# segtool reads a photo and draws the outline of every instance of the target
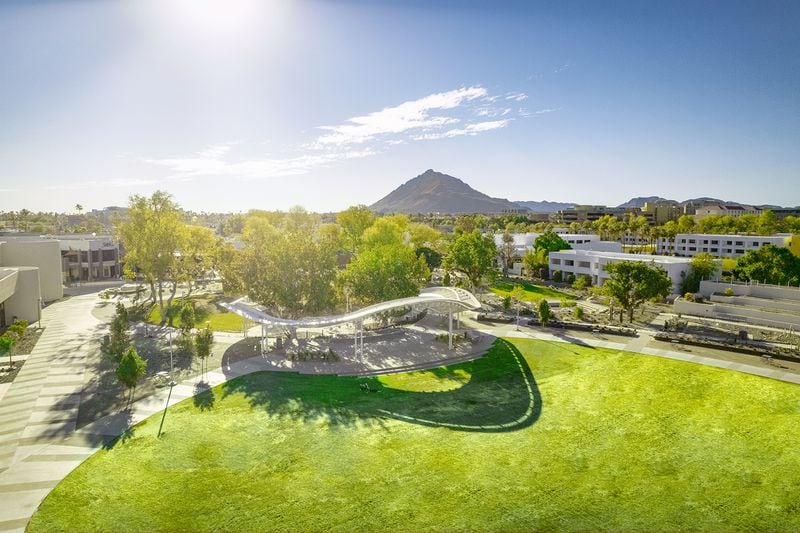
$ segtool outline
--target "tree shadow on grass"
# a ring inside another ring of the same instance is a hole
[[[203,381],[200,381],[196,383],[194,390],[194,396],[192,397],[193,405],[201,411],[206,411],[212,409],[215,403],[215,395],[213,390],[207,382]]]
[[[469,377],[467,382],[457,388],[440,392],[418,392],[398,389],[386,385],[377,377],[310,375],[276,372],[264,372],[241,377],[221,385],[223,396],[240,393],[245,395],[252,406],[273,416],[290,418],[310,422],[326,422],[331,428],[369,424],[382,425],[386,419],[395,419],[417,424],[463,431],[498,432],[519,430],[535,423],[541,415],[542,399],[535,380],[524,358],[512,344],[502,339],[495,342],[485,356],[475,360],[423,371],[437,378],[447,379],[456,374]]]

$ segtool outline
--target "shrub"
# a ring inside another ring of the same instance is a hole
[[[525,316],[531,316],[534,314],[533,310],[527,307],[522,307],[522,309],[520,311],[520,315]]]
[[[578,320],[583,320],[584,316],[584,309],[580,307],[576,306],[573,310],[573,316]]]
[[[14,325],[18,325],[22,327],[23,330],[27,329],[29,325],[29,322],[25,320],[16,320],[14,323]]]
[[[442,285],[445,286],[450,286],[451,284],[451,277],[449,271],[447,273],[446,271],[442,279]]]
[[[577,305],[575,301],[570,299],[562,298],[560,301],[560,306],[566,308],[571,308],[576,306]]]
[[[576,280],[576,278],[574,274],[572,273],[567,273],[565,277],[564,281],[570,284],[573,284]]]
[[[732,288],[728,287],[723,291],[723,295],[729,297],[734,296],[734,292]]]
[[[546,326],[552,318],[552,312],[548,302],[544,299],[540,301],[538,308],[539,320],[541,325]]]
[[[194,308],[191,302],[186,302],[180,309],[179,317],[181,322],[181,330],[185,332],[189,331],[195,327],[196,320],[196,316]]]
[[[22,324],[16,322],[10,326],[8,326],[7,331],[15,334],[19,338],[23,337],[26,329]]]
[[[505,296],[502,301],[502,306],[505,311],[509,311],[511,307],[512,300],[511,296]]]
[[[177,348],[179,353],[190,356],[194,356],[196,352],[196,346],[194,337],[191,333],[187,332],[182,332],[178,337],[176,341]]]
[[[562,271],[558,270],[554,270],[552,276],[552,280],[556,282],[561,282],[562,280]]]
[[[575,280],[572,285],[574,289],[581,290],[587,289],[592,286],[591,276],[586,275],[579,275]]]
[[[690,292],[686,292],[684,295],[684,299],[689,302],[693,302],[695,299],[695,298],[694,294]]]

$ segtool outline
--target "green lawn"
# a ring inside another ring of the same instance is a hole
[[[495,284],[491,287],[491,291],[503,297],[510,296],[511,292],[515,286],[520,286],[524,289],[525,293],[523,300],[531,302],[537,302],[543,299],[575,299],[575,296],[568,293],[545,287],[525,281],[519,282],[503,281]]]
[[[161,416],[156,414],[114,445],[95,454],[54,489],[29,524],[28,531],[500,531],[559,530],[690,531],[799,530],[800,521],[800,387],[740,373],[671,360],[553,342],[514,339],[513,345],[499,340],[486,358],[430,371],[365,379],[265,372],[240,378],[169,409],[163,438],[155,438]],[[358,384],[365,383],[378,392],[364,392]]]
[[[216,299],[208,297],[190,297],[189,300],[193,302],[195,309],[196,322],[198,327],[202,327],[207,321],[213,330],[218,331],[229,331],[238,332],[242,331],[243,326],[242,317],[236,314],[221,308],[214,303]],[[184,300],[180,298],[176,298],[172,304],[173,324],[176,327],[180,327],[181,322],[178,314],[183,304]],[[149,315],[148,322],[154,324],[160,324],[162,319],[159,305],[154,305]]]

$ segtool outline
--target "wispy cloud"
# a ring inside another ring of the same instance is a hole
[[[532,112],[525,108],[519,108],[517,112],[519,116],[524,118],[537,116],[555,112],[559,111],[563,108],[559,107],[557,108],[546,108],[538,110]]]
[[[345,119],[341,124],[320,126],[311,131],[322,131],[307,141],[285,148],[289,156],[281,157],[266,154],[255,157],[245,157],[241,155],[244,142],[238,141],[214,144],[187,156],[138,158],[143,162],[166,169],[169,174],[164,179],[178,181],[190,180],[203,176],[226,176],[247,179],[255,179],[307,173],[315,169],[334,165],[348,160],[369,157],[407,143],[476,135],[506,127],[517,117],[531,116],[513,108],[497,105],[498,101],[508,104],[528,99],[526,94],[517,92],[493,96],[483,87],[471,86],[433,94],[366,114]],[[253,149],[259,143],[249,143]]]
[[[506,100],[523,101],[527,99],[528,97],[526,94],[522,93],[508,93],[505,97]]]
[[[439,133],[423,134],[414,137],[414,140],[433,140],[456,137],[465,135],[474,136],[484,132],[506,127],[510,122],[509,118],[503,120],[487,121],[470,124],[463,128],[452,129]]]
[[[434,129],[459,122],[458,118],[434,113],[438,111],[455,109],[465,103],[487,96],[487,90],[481,87],[469,87],[431,95],[365,115],[349,118],[343,124],[334,126],[321,126],[320,129],[329,132],[317,138],[316,142],[322,145],[335,145],[360,144],[388,134],[400,134],[413,130]]]

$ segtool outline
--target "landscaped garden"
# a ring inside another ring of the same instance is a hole
[[[185,302],[191,302],[194,308],[196,324],[201,327],[208,323],[211,328],[216,331],[224,331],[241,332],[243,327],[242,317],[225,309],[218,305],[219,298],[208,296],[197,296],[184,299],[178,297],[173,301],[171,311],[173,326],[180,327],[181,323],[180,316],[180,311]],[[162,320],[160,309],[158,305],[153,305],[147,320],[152,324],[160,324]]]
[[[160,440],[156,436],[162,415],[156,415],[86,461],[51,492],[29,524],[28,531],[255,531],[333,531],[692,530],[800,530],[800,424],[800,389],[795,385],[701,365],[565,343],[517,339],[497,342],[485,358],[428,371],[368,378],[261,373],[238,378],[170,408]]]
[[[543,299],[566,299],[570,300],[575,299],[575,296],[566,292],[539,285],[526,281],[512,281],[506,280],[494,284],[490,290],[502,297],[509,297],[516,286],[521,286],[524,292],[522,299],[529,302],[537,302]]]

